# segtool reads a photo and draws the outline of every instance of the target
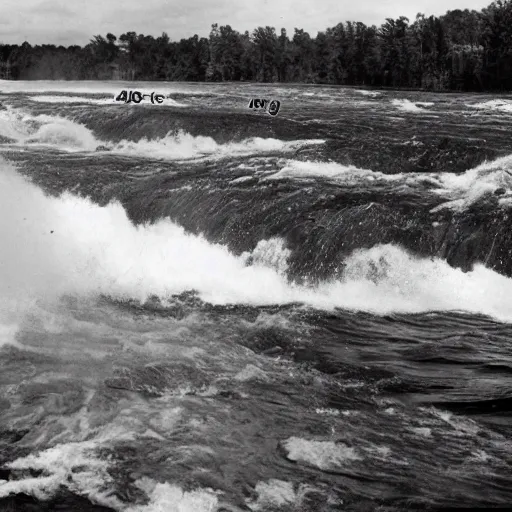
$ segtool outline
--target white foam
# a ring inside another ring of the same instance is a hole
[[[167,433],[171,432],[179,422],[182,418],[182,413],[183,411],[181,407],[175,407],[173,408],[166,409],[158,413],[155,417],[151,418],[149,422],[152,427],[159,431]]]
[[[0,137],[6,137],[10,139],[19,140],[26,136],[27,132],[27,128],[22,119],[21,116],[16,116],[11,109],[6,109],[4,110],[0,110]]]
[[[219,158],[276,152],[291,152],[308,145],[323,144],[325,140],[314,139],[310,140],[282,141],[277,139],[256,137],[243,140],[239,142],[217,143],[213,138],[205,136],[193,136],[183,131],[176,133],[169,133],[164,137],[150,140],[143,138],[137,141],[123,140],[116,144],[97,139],[91,130],[79,123],[59,116],[40,115],[34,116],[10,108],[0,112],[0,135],[15,140],[18,144],[28,145],[32,144],[49,146],[68,151],[95,151],[99,146],[103,146],[114,153],[138,157],[156,158],[175,161],[206,158]]]
[[[489,462],[493,457],[487,453],[483,450],[477,450],[472,452],[471,451],[471,455],[470,460],[472,461],[479,462],[485,464]]]
[[[294,489],[293,483],[277,479],[271,479],[266,482],[258,482],[255,489],[258,496],[257,502],[248,503],[248,505],[251,510],[264,511],[274,507],[282,507],[286,505],[294,504],[297,500],[297,495]]]
[[[241,183],[255,179],[254,178],[254,176],[242,176],[240,177],[235,179],[229,182],[232,184],[236,184]]]
[[[5,482],[0,480],[0,498],[6,497],[12,494],[18,494],[22,493],[27,495],[31,495],[41,500],[46,500],[55,494],[62,480],[57,476],[53,475],[48,477],[34,478],[26,478],[21,480],[7,481]]]
[[[239,372],[234,376],[234,379],[241,382],[254,381],[254,380],[265,381],[269,381],[269,378],[265,372],[256,366],[251,364],[248,364]]]
[[[100,446],[96,440],[58,445],[37,454],[32,454],[7,464],[6,467],[15,470],[31,470],[42,471],[44,476],[36,478],[23,478],[7,482],[0,481],[0,498],[11,494],[24,493],[42,500],[50,499],[62,485],[74,492],[88,497],[97,503],[127,512],[213,512],[218,509],[218,496],[212,489],[199,489],[187,492],[174,484],[156,482],[148,478],[142,478],[134,483],[148,495],[149,503],[145,505],[127,506],[114,497],[109,496],[108,490],[113,481],[108,471],[109,463],[97,457],[95,451]]]
[[[258,482],[254,490],[258,495],[256,500],[246,500],[247,505],[251,510],[264,512],[276,510],[276,506],[280,510],[303,510],[305,497],[311,492],[324,494],[326,489],[321,489],[308,484],[301,483],[296,486],[291,482],[278,479],[270,479],[270,480]],[[327,500],[331,502],[332,496],[328,496]]]
[[[253,251],[243,253],[241,257],[249,260],[252,265],[264,268],[272,268],[280,275],[285,276],[288,266],[287,261],[291,254],[290,250],[286,248],[283,239],[276,237],[266,240],[261,240],[256,246]]]
[[[36,454],[32,454],[9,463],[5,466],[13,470],[34,470],[43,472],[44,476],[37,478],[23,478],[0,484],[0,497],[4,497],[10,494],[25,493],[43,500],[52,497],[58,490],[60,486],[68,487],[73,491],[90,497],[99,503],[117,508],[121,505],[116,498],[107,498],[103,490],[112,480],[108,472],[108,462],[100,459],[95,455],[96,443],[92,441],[63,444],[48,449]]]
[[[40,95],[38,96],[29,96],[27,99],[31,101],[42,103],[74,104],[80,103],[83,104],[96,104],[100,105],[111,104],[116,104],[115,100],[112,98],[103,98],[101,99],[97,98],[74,96],[45,95]]]
[[[356,90],[356,92],[362,95],[372,97],[376,97],[381,95],[381,93],[376,91],[364,90]]]
[[[387,458],[391,454],[391,450],[390,448],[386,446],[371,445],[366,447],[362,448],[364,451],[378,458],[383,458],[383,459]]]
[[[486,314],[505,321],[512,321],[512,306],[508,298],[512,293],[512,280],[479,265],[467,273],[451,267],[441,259],[416,258],[397,246],[380,245],[368,250],[355,251],[347,260],[343,280],[325,282],[315,287],[300,286],[289,282],[286,276],[287,246],[282,242],[262,241],[251,255],[234,256],[225,246],[210,243],[202,237],[189,234],[169,220],[162,220],[150,225],[135,227],[129,220],[122,206],[116,203],[103,207],[68,193],[56,198],[45,196],[42,191],[19,176],[8,163],[0,164],[0,298],[54,297],[64,293],[79,294],[102,294],[144,300],[153,293],[162,298],[188,290],[196,290],[203,300],[216,304],[240,303],[258,305],[301,302],[320,309],[345,308],[376,313],[437,311],[454,309]]]
[[[305,178],[307,179],[319,177],[333,179],[347,183],[360,183],[362,180],[370,178],[373,180],[377,179],[396,180],[400,179],[403,175],[385,175],[381,173],[363,169],[350,165],[344,165],[334,162],[320,162],[310,161],[288,160],[284,166],[277,172],[267,177],[266,179],[299,178]]]
[[[16,334],[18,331],[19,326],[18,323],[11,323],[5,320],[0,313],[0,349],[4,345],[18,345],[16,341]]]
[[[94,151],[99,143],[90,130],[84,126],[69,120],[60,118],[55,118],[52,116],[39,116],[35,120],[45,122],[34,134],[29,137],[25,138],[25,143],[34,143],[45,144],[65,149],[73,149],[90,151]]]
[[[338,416],[340,415],[340,411],[338,409],[326,408],[316,408],[315,411],[317,414],[331,416]]]
[[[434,408],[430,408],[430,411],[432,414],[451,426],[455,431],[463,435],[467,435],[474,436],[481,430],[480,426],[476,422],[471,419],[457,416],[450,412],[441,410]]]
[[[441,187],[435,192],[446,197],[449,201],[434,209],[434,211],[445,208],[449,208],[460,211],[466,209],[478,200],[485,195],[491,195],[499,188],[505,188],[505,196],[500,196],[501,200],[510,200],[512,193],[512,154],[490,162],[486,162],[461,174],[440,173],[437,178]]]
[[[181,131],[176,134],[169,133],[164,138],[149,140],[144,138],[136,142],[128,141],[122,141],[115,145],[107,145],[115,152],[129,155],[176,160],[207,157],[221,157],[243,156],[258,153],[293,151],[305,145],[318,144],[323,144],[325,140],[283,141],[277,139],[256,137],[247,139],[240,142],[232,142],[224,144],[217,143],[213,138],[205,136],[193,136],[185,132]]]
[[[412,102],[406,99],[393,99],[391,102],[398,110],[406,112],[425,112],[425,110],[417,105],[427,106],[431,103],[423,102]]]
[[[82,124],[57,116],[42,115],[32,116],[13,109],[8,109],[0,112],[0,135],[10,138],[21,144],[34,144],[51,146],[67,150],[94,151],[99,143],[91,131]]]
[[[308,440],[296,437],[291,437],[283,443],[284,447],[287,451],[288,458],[294,461],[305,462],[324,470],[331,470],[345,466],[354,461],[361,460],[361,457],[354,448],[349,447],[342,443],[335,443],[331,441],[320,441]]]
[[[408,173],[386,174],[380,172],[344,165],[334,162],[324,162],[287,160],[282,168],[264,179],[328,179],[348,185],[368,186],[368,182],[375,184],[388,182],[395,184],[395,190],[420,188],[424,193],[425,185],[431,189],[432,193],[442,196],[446,201],[432,210],[435,211],[447,208],[460,211],[465,210],[485,195],[492,195],[497,188],[505,188],[505,194],[500,197],[500,205],[507,208],[512,202],[512,154],[480,165],[462,173]]]
[[[465,106],[479,110],[486,111],[496,111],[506,113],[512,113],[512,100],[500,99],[491,100],[474,104],[468,104]]]
[[[411,428],[411,429],[415,434],[420,435],[424,437],[431,437],[432,433],[432,429],[427,427],[413,427],[415,428]]]
[[[215,492],[210,489],[201,489],[189,491],[183,491],[178,485],[167,483],[158,483],[151,480],[147,478],[135,482],[140,488],[144,490],[151,501],[146,505],[131,506],[124,508],[124,512],[215,512],[219,505],[218,498]]]

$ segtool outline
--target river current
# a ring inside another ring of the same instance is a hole
[[[229,511],[297,512],[447,510],[453,507],[506,507],[512,505],[512,234],[510,220],[512,205],[512,96],[439,94],[296,85],[0,81],[0,509],[22,511],[224,512]],[[113,100],[123,89],[166,95],[162,104],[126,104]],[[277,116],[247,108],[252,98],[277,99],[282,105]]]

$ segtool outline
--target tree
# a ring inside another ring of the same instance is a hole
[[[164,32],[158,37],[128,31],[117,38],[115,34],[95,35],[83,48],[76,45],[66,48],[53,45],[31,46],[27,41],[20,45],[0,45],[0,76],[14,79],[107,79],[114,78],[148,80],[236,81],[241,80],[323,83],[355,85],[380,85],[398,87],[418,87],[437,90],[456,89],[475,90],[512,88],[512,0],[497,0],[481,11],[453,9],[440,17],[418,14],[411,25],[406,17],[388,18],[379,28],[355,21],[341,23],[320,32],[313,38],[301,28],[295,28],[291,41],[284,27],[278,35],[272,26],[258,27],[252,32],[240,33],[228,25],[213,24],[208,39],[197,35],[175,42]]]
[[[512,0],[497,0],[483,10],[482,25],[482,40],[484,48],[485,60],[484,64],[490,86],[502,89],[506,88],[508,89],[512,88]]]
[[[265,26],[267,27],[258,27],[253,33],[253,39],[256,51],[258,66],[256,73],[256,79],[263,82],[271,82],[276,81],[278,76],[277,67],[278,59],[277,61],[278,42],[274,27]]]

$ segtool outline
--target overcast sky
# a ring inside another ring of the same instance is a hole
[[[111,32],[117,36],[128,31],[158,36],[165,30],[173,41],[194,35],[207,36],[212,23],[227,24],[240,31],[251,30],[258,26],[274,26],[278,30],[284,26],[292,36],[294,27],[303,28],[313,36],[319,31],[343,21],[361,21],[369,25],[374,24],[379,25],[388,17],[396,18],[403,14],[413,21],[418,12],[439,15],[454,9],[479,9],[490,4],[491,0],[278,0],[256,0],[252,2],[245,0],[0,0],[1,5],[0,22],[0,43],[19,44],[26,40],[32,44],[52,43],[57,45],[86,44],[93,35]]]

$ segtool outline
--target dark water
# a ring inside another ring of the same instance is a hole
[[[0,82],[0,236],[0,510],[162,511],[228,511],[447,510],[453,507],[506,507],[512,505],[512,328],[510,235],[512,98],[477,95],[440,95],[304,86],[132,84],[128,87],[170,94],[163,105],[115,105],[111,97],[127,85],[114,83]],[[276,117],[246,109],[251,97],[279,98],[282,108]]]

